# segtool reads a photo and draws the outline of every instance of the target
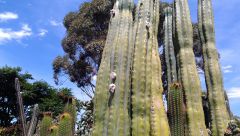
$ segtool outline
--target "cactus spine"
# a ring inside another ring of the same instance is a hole
[[[167,117],[164,108],[162,98],[162,90],[163,92],[161,81],[161,65],[158,52],[158,45],[157,38],[159,18],[159,1],[140,0],[138,4],[136,17],[136,21],[134,25],[134,29],[136,33],[134,36],[135,41],[134,46],[135,46],[134,55],[133,67],[132,88],[132,135],[137,136],[149,136],[147,135],[156,136],[165,136],[170,135],[169,126],[167,121]]]
[[[48,136],[49,134],[49,128],[52,124],[52,119],[51,114],[45,113],[44,112],[44,116],[41,123],[40,128],[40,136]]]
[[[169,122],[171,130],[171,135],[174,136],[184,136],[185,114],[184,107],[183,94],[181,86],[177,83],[173,83],[171,86],[169,91],[168,92],[168,108]]]
[[[49,128],[50,133],[49,131],[49,136],[59,136],[59,132],[58,134],[59,130],[58,126],[54,125]]]
[[[229,116],[225,102],[224,92],[223,85],[222,76],[219,63],[218,54],[215,44],[215,35],[213,14],[212,7],[212,1],[210,0],[198,0],[198,20],[199,24],[198,24],[201,41],[203,50],[204,65],[206,82],[207,85],[208,97],[210,105],[211,119],[211,129],[214,136],[220,136],[224,135],[224,131],[227,126],[226,122],[230,121]]]
[[[175,41],[176,41],[176,53],[178,69],[178,77],[183,87],[183,90],[185,94],[186,103],[188,132],[190,136],[202,136],[202,135],[206,136],[207,134],[204,118],[204,114],[203,109],[201,97],[201,90],[200,81],[198,75],[194,58],[194,55],[192,47],[193,43],[192,35],[193,35],[192,25],[190,15],[190,13],[187,0],[175,0],[174,3],[175,21],[174,19],[175,25],[176,37]]]
[[[68,113],[64,113],[60,116],[59,129],[59,136],[73,136],[72,127],[73,122],[72,124],[72,118],[70,114]]]
[[[113,9],[110,11],[113,13],[110,21],[106,44],[104,48],[103,54],[98,76],[95,94],[94,101],[94,121],[93,136],[106,135],[116,136],[117,135],[121,135],[125,136],[130,135],[130,116],[129,112],[130,94],[130,70],[132,54],[132,21],[133,21],[132,17],[133,1],[131,0],[116,0]],[[113,71],[116,75],[116,79],[114,81],[110,79],[110,75]],[[111,84],[111,92],[109,87]]]

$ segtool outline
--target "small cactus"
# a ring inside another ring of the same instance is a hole
[[[43,112],[43,117],[40,127],[40,136],[49,136],[49,128],[52,124],[52,118],[50,112],[45,112],[44,114]]]
[[[49,130],[49,136],[59,136],[58,131],[59,133],[59,129],[58,126],[54,125],[50,127]]]
[[[64,113],[60,116],[59,129],[59,136],[73,136],[72,127],[73,122],[72,124],[72,118],[70,114],[68,113]]]
[[[76,107],[76,102],[75,98],[71,98],[73,97],[69,98],[69,99],[66,105],[65,106],[64,111],[65,113],[69,113],[71,116],[72,122],[71,120],[72,123],[71,128],[72,126],[72,131],[74,134],[75,128],[76,118],[77,114]]]
[[[171,136],[184,136],[184,131],[185,119],[185,115],[184,102],[182,89],[180,84],[178,83],[174,83],[170,86],[170,90],[168,92],[168,113],[169,121],[171,132]]]

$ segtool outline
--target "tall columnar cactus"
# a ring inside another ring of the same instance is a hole
[[[226,106],[227,108],[228,114],[231,120],[232,118],[233,120],[233,113],[232,113],[230,108],[229,99],[226,91],[224,91],[225,101]]]
[[[41,122],[40,129],[40,136],[48,136],[49,134],[49,128],[52,124],[52,119],[51,114],[47,113],[44,113],[44,116]]]
[[[68,113],[64,113],[60,116],[59,129],[59,136],[73,136],[72,127],[72,118],[70,114]]]
[[[132,41],[132,25],[133,17],[132,19],[133,0],[116,0],[113,8],[110,12],[111,16],[107,38],[102,57],[102,59],[98,75],[96,88],[94,100],[94,121],[93,136],[106,135],[112,136],[119,135],[123,135],[125,136],[130,135],[130,113],[129,109],[130,105],[130,70],[132,58],[132,50],[133,46]]]
[[[64,112],[66,112],[70,114],[72,118],[72,126],[71,124],[73,133],[75,132],[75,126],[77,113],[76,108],[76,100],[75,99],[71,97],[72,98],[68,98],[68,102],[66,104],[64,108]]]
[[[138,4],[134,27],[135,34],[134,35],[134,47],[135,45],[134,54],[133,66],[132,89],[132,136],[149,136],[147,135],[155,136],[166,136],[170,135],[170,132],[166,114],[163,104],[162,97],[163,87],[162,89],[161,72],[161,65],[159,57],[158,48],[157,36],[158,32],[159,14],[159,0],[140,0]]]
[[[193,43],[193,33],[191,20],[190,15],[190,13],[187,0],[175,0],[174,5],[175,18],[174,20],[175,24],[175,29],[176,33],[175,38],[175,48],[176,52],[175,53],[177,58],[178,72],[178,77],[183,87],[184,94],[186,103],[187,119],[188,131],[189,135],[194,136],[206,136],[207,134],[205,123],[204,115],[201,97],[201,87],[195,62],[194,55],[192,47]]]
[[[179,83],[173,83],[170,87],[169,91],[168,92],[168,112],[169,122],[171,130],[171,136],[184,136],[185,117],[185,115],[184,102],[182,89]]]
[[[172,83],[177,81],[176,61],[174,49],[173,42],[173,36],[172,17],[173,19],[172,8],[170,7],[166,7],[164,10],[165,19],[164,22],[164,51],[165,59],[167,70],[167,74],[168,90],[169,90]]]
[[[224,91],[221,71],[219,62],[218,53],[215,44],[215,36],[214,23],[212,7],[212,0],[198,0],[199,5],[198,6],[198,18],[199,24],[198,24],[203,51],[204,65],[205,75],[207,87],[209,103],[210,103],[211,119],[211,129],[214,136],[220,136],[224,135],[224,131],[227,126],[226,122],[230,121],[229,116],[225,102]]]
[[[35,132],[38,120],[39,110],[38,104],[35,104],[33,110],[30,124],[28,130],[27,136],[32,136],[34,133]]]
[[[49,131],[49,136],[59,136],[59,127],[55,125],[54,125],[50,127],[49,129],[50,133]]]

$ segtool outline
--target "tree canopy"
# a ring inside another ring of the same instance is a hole
[[[32,108],[34,104],[39,104],[40,111],[44,112],[45,111],[53,111],[53,115],[55,116],[59,114],[63,111],[64,106],[64,102],[65,100],[60,96],[72,96],[72,93],[70,89],[66,88],[57,89],[49,85],[47,82],[43,81],[34,81],[33,83],[33,78],[31,74],[27,73],[23,73],[21,68],[19,67],[12,67],[7,66],[0,68],[0,108],[0,117],[1,115],[0,122],[0,126],[4,127],[8,127],[17,123],[18,114],[16,94],[15,87],[14,89],[15,78],[18,78],[20,82],[23,100],[24,110],[27,118],[28,120],[30,113],[31,115],[30,108]],[[59,95],[62,94],[64,95]]]

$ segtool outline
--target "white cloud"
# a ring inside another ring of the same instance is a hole
[[[231,98],[240,98],[240,87],[233,87],[229,89],[227,95],[228,93],[228,97]]]
[[[224,69],[229,69],[233,67],[230,65],[225,66],[221,67]]]
[[[0,13],[0,22],[2,22],[10,20],[18,19],[18,15],[16,13],[8,12],[2,12],[4,13]]]
[[[46,35],[48,32],[46,29],[39,29],[39,31],[38,36],[42,37]]]
[[[232,72],[231,68],[232,70],[232,65],[226,65],[228,66],[224,66],[222,67],[223,73],[231,73]]]
[[[29,28],[28,24],[23,24],[23,27],[22,25],[21,30],[15,31],[10,28],[0,28],[0,44],[2,44],[9,41],[14,40],[20,41],[22,39],[26,37],[28,37],[32,35],[32,31],[30,27]]]
[[[50,24],[53,26],[62,26],[62,23],[55,20],[50,20]]]

